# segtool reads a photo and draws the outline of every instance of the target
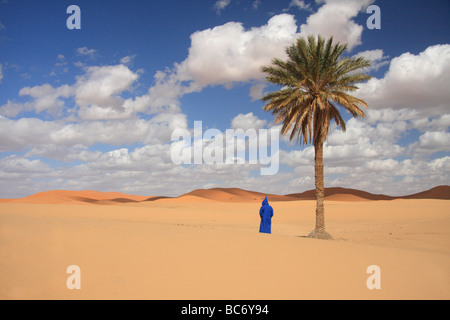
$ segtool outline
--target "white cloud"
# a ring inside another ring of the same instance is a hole
[[[266,25],[248,30],[244,30],[242,23],[230,22],[223,25],[197,32],[191,35],[191,45],[187,59],[179,67],[179,71],[181,71],[201,86],[222,84],[230,86],[235,82],[246,82],[253,79],[261,80],[265,77],[260,71],[261,65],[269,64],[273,57],[285,57],[285,48],[296,39],[297,26],[293,15],[281,14],[270,19]]]
[[[264,128],[267,123],[267,121],[259,119],[257,116],[253,115],[253,112],[251,112],[247,114],[240,114],[233,118],[231,122],[231,127],[234,129],[243,129],[244,131],[249,129],[253,129],[258,130]]]
[[[46,122],[39,119],[28,118],[24,118],[16,120],[12,120],[4,117],[0,118],[0,151],[4,152],[7,151],[17,151],[22,150],[26,147],[33,145],[39,145],[48,138],[49,131],[50,132],[58,127],[57,122]]]
[[[174,65],[173,69],[157,72],[154,77],[155,83],[143,96],[131,96],[140,74],[128,68],[135,56],[122,57],[120,65],[88,67],[79,62],[85,73],[78,77],[75,84],[55,87],[48,84],[23,88],[19,93],[22,98],[32,98],[27,102],[9,101],[0,108],[0,151],[18,151],[26,153],[23,157],[15,156],[0,159],[0,188],[3,196],[46,189],[86,189],[109,190],[152,195],[177,195],[196,188],[218,186],[240,187],[268,192],[283,193],[297,192],[314,187],[314,149],[310,146],[294,151],[280,151],[280,162],[292,170],[267,177],[256,177],[250,173],[260,167],[253,165],[210,165],[176,166],[171,161],[169,144],[172,132],[176,128],[188,129],[187,116],[181,113],[180,99],[184,94],[200,91],[204,86],[223,85],[230,87],[239,82],[251,84],[250,96],[254,99],[260,98],[264,87],[264,76],[260,71],[260,66],[269,64],[273,57],[285,58],[284,49],[300,36],[294,17],[287,14],[273,16],[264,26],[245,29],[241,23],[232,22],[192,34],[189,54],[183,62]],[[437,184],[448,184],[450,177],[450,157],[436,153],[449,150],[450,140],[448,129],[450,122],[448,107],[449,96],[445,87],[448,82],[448,45],[430,47],[419,55],[405,54],[392,60],[389,70],[383,79],[374,79],[363,85],[357,96],[363,93],[370,106],[366,118],[347,120],[347,134],[333,126],[325,146],[326,186],[344,186],[363,189],[373,192],[395,194],[421,191]],[[354,48],[361,42],[361,28],[353,20],[372,0],[316,1],[324,5],[301,26],[301,34],[327,32]],[[50,121],[33,118],[11,119],[23,111],[46,112],[56,116],[65,106],[67,98],[72,98],[78,106],[68,112],[76,112],[68,118]],[[232,128],[255,129],[272,126],[251,113],[237,115],[231,121]],[[384,52],[379,49],[357,53],[374,62],[376,68],[386,63]],[[47,158],[70,162],[75,160],[81,164],[51,169],[43,160],[33,160],[29,157]],[[406,145],[399,140],[412,129],[419,130],[420,136]],[[80,55],[94,56],[97,51],[84,47],[77,50]],[[103,152],[91,148],[97,144],[110,145],[110,150]],[[8,187],[13,180],[22,182],[13,192]],[[142,120],[137,117],[138,113],[154,114]],[[57,59],[61,63],[65,61],[61,54]],[[133,149],[134,144],[141,145]]]
[[[371,108],[380,109],[384,108],[401,109],[403,108],[416,111],[420,114],[429,116],[440,115],[449,111],[450,92],[448,89],[448,83],[450,83],[450,45],[436,45],[427,48],[426,50],[417,55],[409,53],[405,53],[391,60],[388,71],[382,79],[372,78],[367,83],[361,84],[357,95],[366,101]]]
[[[34,100],[23,103],[19,103],[8,100],[8,102],[0,107],[0,113],[9,117],[14,117],[25,111],[33,111],[38,114],[44,111],[54,116],[60,115],[64,106],[64,101],[60,98],[68,98],[72,92],[71,86],[65,85],[55,88],[48,84],[38,86],[22,88],[19,92],[19,96],[30,96]]]
[[[137,55],[129,55],[131,56],[126,56],[120,59],[120,63],[123,64],[128,65],[126,64],[131,64],[136,56]]]
[[[2,64],[0,64],[0,84],[3,78]]]
[[[32,98],[32,101],[20,103],[13,101],[9,101],[0,107],[0,113],[13,118],[23,111],[33,111],[37,113],[46,112],[54,116],[58,116],[65,105],[62,98],[73,98],[79,107],[78,115],[81,119],[88,120],[113,119],[121,119],[130,118],[138,112],[146,112],[147,108],[151,107],[151,103],[145,96],[125,99],[121,96],[124,92],[132,90],[133,83],[138,79],[139,75],[124,65],[120,64],[115,66],[87,67],[84,74],[78,77],[76,82],[73,86],[65,85],[55,88],[48,84],[38,86],[22,88],[19,92],[19,96],[28,96]],[[162,108],[157,110],[159,112],[165,110]]]
[[[397,160],[391,159],[385,159],[383,160],[378,159],[374,160],[371,160],[366,163],[366,167],[372,172],[383,172],[387,171],[387,170],[391,172],[396,169],[397,169],[399,164]]]
[[[51,169],[39,160],[29,160],[18,156],[15,161],[0,159],[0,187],[2,191],[2,197],[15,196],[23,196],[47,189],[69,189],[76,190],[91,189],[108,191],[118,191],[146,195],[170,195],[175,196],[196,188],[200,188],[211,183],[211,175],[214,175],[216,183],[222,186],[234,186],[238,183],[243,187],[254,186],[255,182],[250,176],[249,165],[199,165],[188,167],[174,165],[170,160],[170,144],[152,144],[130,150],[130,148],[121,148],[98,154],[90,154],[89,162],[69,167]],[[20,187],[14,189],[13,193],[7,186],[12,180],[21,182]],[[29,167],[24,170],[23,165]],[[271,178],[279,179],[279,176]]]
[[[51,114],[55,115],[59,114],[64,106],[64,102],[59,98],[68,98],[72,93],[72,88],[67,85],[63,85],[57,88],[53,88],[50,84],[43,84],[45,85],[30,87],[25,87],[20,90],[19,93],[20,96],[29,96],[35,99],[29,106],[38,114],[45,111]]]
[[[450,174],[450,157],[448,156],[444,156],[446,157],[436,159],[428,163],[428,167],[433,171],[439,173],[439,172],[443,173]]]
[[[96,52],[96,50],[94,49],[90,49],[86,47],[79,47],[81,48],[77,48],[77,50],[76,50],[79,55],[88,56],[92,58]]]
[[[365,70],[365,72],[369,72],[371,70],[377,70],[382,66],[389,64],[388,57],[384,56],[384,53],[382,49],[378,49],[374,50],[369,50],[357,53],[357,54],[352,57],[355,58],[362,57],[364,58],[370,61],[371,61],[371,66]]]
[[[149,120],[139,119],[133,119],[98,121],[84,121],[77,123],[67,123],[62,120],[46,121],[35,118],[23,118],[16,120],[0,117],[0,151],[23,151],[27,149],[32,149],[30,155],[37,155],[55,158],[61,160],[74,159],[73,155],[67,152],[68,148],[72,148],[76,152],[83,150],[95,144],[119,145],[140,143],[149,144],[170,142],[172,131],[176,128],[187,129],[187,120],[184,114],[158,114]]]
[[[122,106],[124,100],[117,95],[127,90],[130,90],[132,83],[138,79],[138,75],[123,65],[118,65],[114,66],[92,67],[86,68],[86,74],[77,78],[77,82],[75,85],[75,95],[77,104],[83,107],[94,105],[100,107],[118,108]]]
[[[170,141],[172,130],[176,127],[187,127],[186,115],[178,114],[169,115],[159,114],[149,120],[139,119],[114,120],[106,121],[86,121],[76,124],[70,123],[63,126],[58,130],[53,130],[50,135],[51,141],[56,144],[61,145],[80,145],[88,146],[100,143],[112,145],[116,145],[140,143],[158,143]]]
[[[251,101],[255,101],[260,99],[264,96],[264,92],[263,92],[266,85],[264,82],[261,82],[257,81],[256,83],[252,85],[250,89],[249,96],[251,97]]]
[[[165,72],[159,71],[154,75],[155,85],[149,88],[148,92],[144,95],[126,99],[121,107],[130,114],[141,113],[151,114],[162,113],[167,113],[171,114],[178,113],[181,111],[179,98],[180,99],[184,94],[192,92],[199,91],[200,89],[194,82],[186,85],[183,82],[181,74],[170,70]]]
[[[369,191],[369,192],[386,194],[391,195],[406,195],[422,191],[440,185],[444,185],[448,184],[450,174],[449,161],[448,157],[444,157],[429,162],[428,159],[408,159],[401,161],[393,159],[375,160],[364,163],[359,166],[349,167],[342,167],[342,170],[336,178],[329,175],[337,173],[332,169],[325,169],[326,175],[326,180],[325,184],[329,186],[345,186]]]
[[[427,131],[420,136],[418,141],[410,145],[410,153],[414,155],[421,153],[432,154],[441,151],[445,151],[450,152],[450,133],[442,131]]]
[[[429,124],[430,131],[431,130],[438,131],[443,130],[447,130],[450,126],[450,114],[445,114],[443,115],[438,117],[431,120]]]
[[[114,106],[114,102],[123,108],[103,107],[94,103],[88,108],[82,110],[82,114],[85,119],[106,118],[114,118],[127,117],[137,112],[156,113],[160,112],[171,113],[180,112],[180,98],[187,93],[200,92],[205,86],[224,85],[228,88],[232,87],[234,83],[253,81],[250,94],[253,100],[258,99],[262,96],[265,75],[260,72],[261,65],[269,64],[272,57],[285,57],[285,48],[296,40],[298,28],[293,15],[281,14],[270,19],[266,25],[245,30],[242,24],[237,22],[230,22],[220,26],[192,33],[188,57],[182,63],[175,63],[173,68],[156,72],[154,77],[155,83],[144,95],[127,99],[122,103],[112,100],[108,101]],[[120,62],[125,63],[129,61],[127,56]],[[111,98],[110,94],[105,97]]]
[[[216,10],[217,14],[221,14],[219,13],[226,8],[231,2],[231,0],[217,0],[214,5],[214,7]]]
[[[86,163],[68,167],[50,169],[40,161],[32,163],[30,159],[18,157],[14,160],[0,161],[0,170],[4,179],[0,179],[0,187],[4,187],[12,179],[23,181],[22,186],[28,186],[23,192],[40,191],[44,189],[85,189],[110,190],[149,195],[177,195],[196,188],[218,186],[241,187],[265,192],[286,193],[299,192],[314,187],[314,149],[310,146],[294,151],[280,151],[280,162],[291,168],[292,172],[282,172],[270,177],[251,176],[252,170],[259,170],[258,165],[212,165],[176,166],[171,161],[169,139],[174,128],[188,128],[186,115],[157,114],[151,120],[135,119],[99,121],[86,121],[79,123],[65,123],[61,121],[45,121],[37,119],[24,119],[14,120],[0,117],[0,150],[29,150],[25,157],[39,156],[66,161],[78,160]],[[334,126],[325,145],[325,162],[326,186],[340,186],[358,188],[372,192],[396,195],[416,192],[441,184],[448,184],[450,176],[450,157],[444,156],[430,161],[428,156],[450,144],[446,126],[447,117],[438,117],[427,120],[422,128],[443,128],[439,134],[424,132],[417,142],[423,150],[419,157],[415,156],[411,159],[402,159],[407,153],[408,148],[397,144],[403,133],[415,126],[402,111],[368,111],[368,119],[352,119],[347,122],[347,134]],[[261,128],[268,125],[252,113],[238,115],[232,119],[232,128]],[[88,147],[98,143],[119,146],[106,152],[92,151]],[[139,142],[145,145],[133,149],[128,146]],[[15,190],[16,194],[22,192],[20,188]],[[10,193],[6,188],[3,196]]]
[[[361,43],[361,34],[364,26],[357,25],[352,19],[374,0],[327,0],[317,12],[310,15],[306,23],[301,26],[300,34],[293,14],[281,14],[274,16],[263,26],[246,29],[240,22],[230,22],[216,27],[195,32],[191,36],[191,43],[188,56],[183,62],[176,64],[172,70],[160,71],[155,86],[153,100],[166,97],[172,92],[171,105],[185,93],[199,91],[206,86],[223,85],[228,88],[239,82],[253,82],[250,94],[253,99],[261,98],[265,76],[260,70],[262,65],[269,65],[275,56],[282,59],[286,57],[285,48],[291,45],[300,36],[316,35],[320,33],[324,36],[334,36],[335,40],[348,43],[350,49]],[[374,61],[378,64],[384,64],[386,56],[373,56]],[[301,1],[294,1],[293,5],[303,6]],[[380,54],[378,50],[364,54]],[[309,6],[304,4],[304,9]]]
[[[301,0],[292,0],[290,3],[288,8],[283,10],[285,12],[289,10],[294,7],[295,7],[301,10],[305,10],[309,11],[311,10],[310,3],[306,4],[305,1]]]
[[[352,118],[347,121],[347,132],[343,132],[334,125],[331,129],[328,138],[324,145],[325,183],[328,187],[335,186],[357,188],[371,192],[395,195],[402,195],[422,191],[440,184],[448,184],[450,180],[450,157],[446,156],[430,160],[438,152],[450,152],[449,116],[445,115],[433,118],[425,118],[417,126],[418,116],[410,113],[406,110],[394,110],[390,109],[376,110],[368,109],[366,118]],[[281,151],[281,163],[293,168],[295,173],[299,178],[291,180],[287,183],[293,186],[313,187],[314,175],[313,167],[314,163],[314,149],[311,145],[300,150],[288,151]],[[417,141],[409,139],[408,145],[403,145],[408,140],[403,140],[413,129],[425,130]],[[402,160],[405,156],[412,158]]]
[[[408,131],[408,122],[394,117],[393,119],[386,121],[380,121],[373,123],[366,121],[365,118],[352,118],[346,122],[346,132],[345,132],[333,125],[327,140],[325,143],[324,154],[329,164],[339,166],[344,165],[348,166],[357,165],[373,160],[377,160],[393,158],[397,157],[405,153],[405,148],[398,144],[398,140]],[[366,114],[370,115],[372,111],[368,110]]]
[[[348,50],[350,51],[356,46],[361,44],[361,37],[364,27],[355,23],[352,19],[354,18],[369,5],[375,1],[373,0],[326,0],[317,2],[325,3],[318,11],[307,18],[306,24],[302,24],[300,28],[300,36],[316,35],[320,34],[326,38],[333,36],[334,40],[339,42],[348,44]]]
[[[38,159],[31,160],[19,157],[15,155],[13,155],[0,159],[0,167],[2,168],[1,172],[5,174],[9,172],[20,173],[33,173],[50,172],[50,167]]]

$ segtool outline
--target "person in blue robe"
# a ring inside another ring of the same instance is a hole
[[[261,219],[259,232],[264,233],[271,233],[271,220],[273,216],[273,209],[269,204],[267,197],[266,196],[262,203],[259,214],[260,214]]]

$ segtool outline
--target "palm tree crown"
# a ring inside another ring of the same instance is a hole
[[[280,90],[266,94],[262,99],[266,103],[264,110],[271,111],[275,118],[275,124],[282,123],[281,133],[285,135],[289,133],[291,140],[296,138],[306,144],[313,143],[315,151],[315,171],[317,206],[316,211],[316,232],[325,232],[323,217],[323,200],[324,196],[323,177],[323,145],[328,133],[330,121],[334,120],[345,132],[345,123],[338,109],[343,107],[354,116],[365,116],[362,108],[367,108],[367,103],[347,93],[358,90],[357,83],[371,79],[361,70],[370,66],[370,62],[363,58],[339,58],[348,46],[334,43],[332,38],[326,41],[319,35],[317,39],[311,35],[307,39],[301,38],[285,50],[289,59],[285,61],[277,58],[273,59],[271,66],[264,66],[260,69],[267,74],[266,79],[270,82],[282,86]]]

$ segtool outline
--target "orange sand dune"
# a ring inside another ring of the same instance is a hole
[[[327,229],[335,239],[326,241],[305,238],[314,227],[315,215],[315,201],[281,201],[273,203],[274,211],[272,234],[259,234],[259,203],[217,201],[195,196],[187,196],[175,199],[94,205],[86,202],[83,206],[72,204],[0,203],[0,299],[241,299],[245,300],[280,299],[450,299],[450,213],[448,200],[337,201],[329,200],[325,203]],[[65,284],[69,276],[66,271],[69,265],[78,265],[81,271],[81,290],[69,290]],[[367,267],[376,264],[381,270],[381,289],[369,290]]]
[[[45,191],[27,197],[16,199],[2,199],[1,202],[24,203],[37,203],[48,204],[71,203],[96,203],[100,204],[129,202],[142,201],[149,197],[143,196],[129,195],[117,192],[102,192],[90,190],[79,191],[59,190],[54,190],[52,191]]]
[[[390,200],[394,199],[394,197],[383,195],[378,195],[363,191],[359,190],[346,188],[336,187],[332,187],[330,188],[325,188],[325,197],[329,197],[335,195],[335,194],[350,195],[369,200]],[[300,200],[315,200],[316,196],[315,194],[315,190],[309,190],[301,193],[292,194],[288,195],[296,198]]]
[[[145,202],[166,201],[169,199],[180,201],[184,200],[190,202],[195,201],[206,200],[224,202],[261,202],[267,195],[269,202],[308,200],[315,200],[315,190],[309,190],[302,193],[283,195],[268,194],[240,189],[241,188],[212,188],[210,189],[198,189],[175,198],[160,196],[145,196],[131,195],[118,192],[102,192],[89,190],[79,191],[58,190],[41,192],[24,198],[16,199],[0,199],[0,203],[16,203],[67,204],[72,203],[85,204],[89,203],[94,204],[115,204],[144,201]],[[356,201],[379,200],[410,199],[437,199],[450,200],[450,186],[439,186],[426,191],[411,195],[396,197],[378,194],[372,194],[361,190],[342,188],[337,187],[325,189],[325,201]]]
[[[405,196],[400,198],[407,199],[437,199],[450,200],[450,186],[438,186],[429,190],[410,195]]]
[[[371,201],[368,199],[364,198],[351,194],[341,194],[338,193],[327,196],[325,198],[326,201],[367,201]]]
[[[224,202],[260,202],[267,196],[269,201],[286,201],[309,200],[315,200],[315,190],[309,190],[298,194],[280,195],[268,194],[235,188],[214,188],[210,189],[198,189],[190,192],[178,197],[178,199],[182,199],[187,196],[193,196],[205,199]],[[360,190],[336,187],[325,189],[325,200],[330,201],[357,201],[380,200],[409,199],[445,199],[450,200],[450,186],[439,186],[423,192],[411,195],[394,197],[380,194],[374,194]]]
[[[182,198],[186,196],[194,196],[198,197],[217,201],[228,202],[260,202],[267,196],[269,201],[283,201],[296,200],[295,198],[287,196],[260,193],[260,192],[249,191],[237,188],[213,188],[211,189],[198,189],[181,196],[178,198]]]
[[[201,197],[194,195],[186,194],[179,197],[173,198],[168,197],[166,198],[160,198],[152,202],[159,203],[179,203],[183,204],[184,203],[200,203],[217,202],[217,200],[203,197]]]

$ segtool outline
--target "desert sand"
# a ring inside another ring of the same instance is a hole
[[[404,199],[371,201],[352,194],[332,194],[325,201],[327,230],[335,240],[318,240],[305,238],[314,227],[315,215],[315,201],[268,197],[275,212],[271,234],[259,234],[259,209],[262,195],[233,188],[227,192],[220,190],[198,190],[178,198],[134,196],[116,193],[56,191],[43,193],[21,199],[0,201],[0,299],[295,299],[450,299],[450,200],[424,199]],[[68,265],[78,265],[81,271],[81,289],[69,290],[66,285]],[[368,290],[366,282],[370,275],[366,271],[369,265],[378,265],[381,271],[381,289]]]

